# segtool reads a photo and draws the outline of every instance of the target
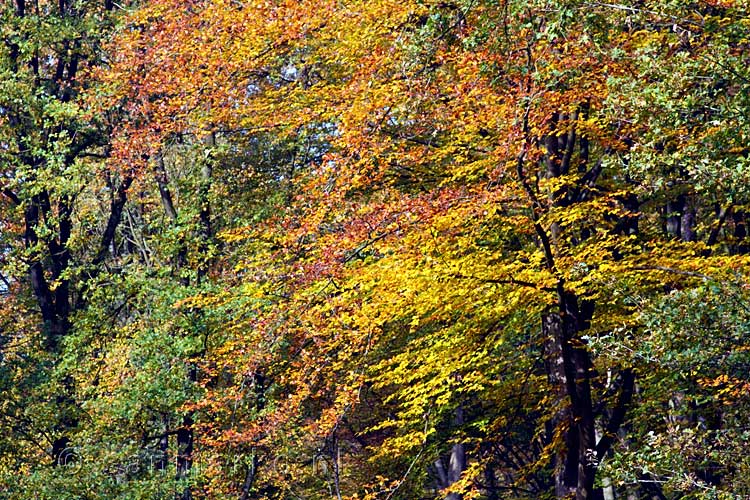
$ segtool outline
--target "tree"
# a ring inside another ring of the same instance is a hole
[[[742,416],[704,399],[718,396],[744,409],[745,334],[746,194],[739,180],[746,176],[747,53],[746,8],[738,2],[602,4],[576,1],[338,2],[243,3],[208,0],[196,2],[147,2],[128,16],[110,46],[111,58],[90,95],[99,110],[119,109],[109,165],[140,195],[129,206],[115,276],[101,270],[116,231],[102,221],[105,247],[71,283],[83,290],[86,306],[67,318],[64,374],[75,380],[79,400],[92,418],[77,435],[92,462],[85,491],[96,491],[93,478],[105,478],[119,494],[241,497],[333,496],[339,498],[599,498],[635,494],[667,499],[685,493],[704,498],[746,488],[728,457],[709,442],[742,437]],[[123,469],[129,457],[156,459],[156,471],[175,470],[166,490],[154,471]]]
[[[98,271],[113,244],[132,174],[126,170],[118,174],[98,168],[97,161],[106,153],[107,127],[99,120],[91,118],[80,99],[88,69],[101,63],[101,42],[110,26],[111,2],[25,2],[20,0],[3,5],[3,50],[0,65],[4,76],[0,95],[3,179],[4,279],[16,308],[7,312],[23,327],[10,328],[4,351],[6,359],[20,370],[21,376],[8,378],[10,393],[26,388],[9,399],[2,424],[14,431],[3,433],[13,440],[25,441],[34,447],[14,446],[7,465],[32,470],[43,463],[40,452],[52,463],[63,464],[73,459],[69,446],[71,434],[78,422],[74,385],[68,377],[54,375],[66,337],[70,334],[74,315],[85,306],[87,283]],[[104,215],[97,228],[80,224],[89,202],[101,204]],[[108,197],[92,196],[85,188],[107,180]],[[19,318],[26,315],[39,318],[35,325]],[[85,240],[94,241],[91,246],[84,245]]]

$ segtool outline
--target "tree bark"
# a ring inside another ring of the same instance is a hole
[[[593,313],[593,306],[587,302],[580,309],[576,297],[571,294],[561,294],[559,311],[551,311],[542,317],[542,329],[546,344],[546,366],[548,379],[556,392],[560,408],[553,419],[554,430],[559,446],[555,459],[554,476],[556,497],[561,498],[575,496],[576,500],[589,500],[601,498],[601,492],[594,489],[597,463],[594,414],[591,391],[592,365],[586,343],[579,333],[587,329]]]
[[[439,489],[444,490],[456,483],[466,469],[467,465],[467,457],[464,443],[456,443],[451,448],[451,450],[447,457],[442,457],[435,461],[433,467],[436,474],[436,481]],[[464,424],[464,418],[463,409],[460,405],[455,411],[452,425],[459,427]],[[463,495],[456,493],[450,493],[446,496],[446,500],[462,500]]]

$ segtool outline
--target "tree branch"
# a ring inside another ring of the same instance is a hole
[[[622,385],[616,406],[613,410],[612,415],[599,441],[596,445],[596,455],[598,460],[602,460],[604,456],[610,448],[616,436],[624,421],[628,406],[630,405],[634,393],[635,381],[635,375],[631,367],[621,371]]]
[[[124,206],[127,200],[127,192],[134,179],[132,173],[127,173],[121,182],[115,194],[110,203],[110,212],[107,224],[99,246],[99,250],[91,263],[92,267],[96,267],[102,263],[108,254],[110,246],[114,239],[116,230],[120,222]]]

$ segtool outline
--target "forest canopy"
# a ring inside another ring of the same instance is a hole
[[[161,0],[130,2],[82,0],[13,0],[0,5],[0,295],[0,497],[12,499],[541,499],[745,499],[750,497],[750,119],[750,5],[743,0],[631,0],[615,3],[580,0]]]

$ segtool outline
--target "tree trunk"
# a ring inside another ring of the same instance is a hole
[[[462,442],[453,445],[446,461],[446,457],[441,457],[434,463],[434,467],[438,488],[442,490],[447,489],[458,481],[465,470],[467,465],[467,459],[465,446]],[[459,427],[464,424],[463,408],[459,406],[455,411],[453,422],[454,426]],[[450,493],[446,496],[446,500],[461,500],[463,496],[457,493]]]
[[[192,455],[194,446],[193,439],[193,420],[190,415],[186,415],[183,419],[182,426],[177,433],[177,479],[186,479],[188,476],[192,467]],[[186,486],[180,498],[183,500],[191,500],[192,496],[190,488]]]
[[[593,489],[596,470],[596,450],[594,418],[590,382],[592,367],[588,351],[580,334],[588,325],[593,310],[580,312],[575,296],[568,294],[563,298],[560,311],[545,314],[542,319],[542,328],[546,343],[546,363],[548,379],[557,393],[560,409],[554,419],[555,434],[561,442],[555,460],[555,493],[558,498],[565,498],[574,495],[577,500],[590,500],[598,497]]]

